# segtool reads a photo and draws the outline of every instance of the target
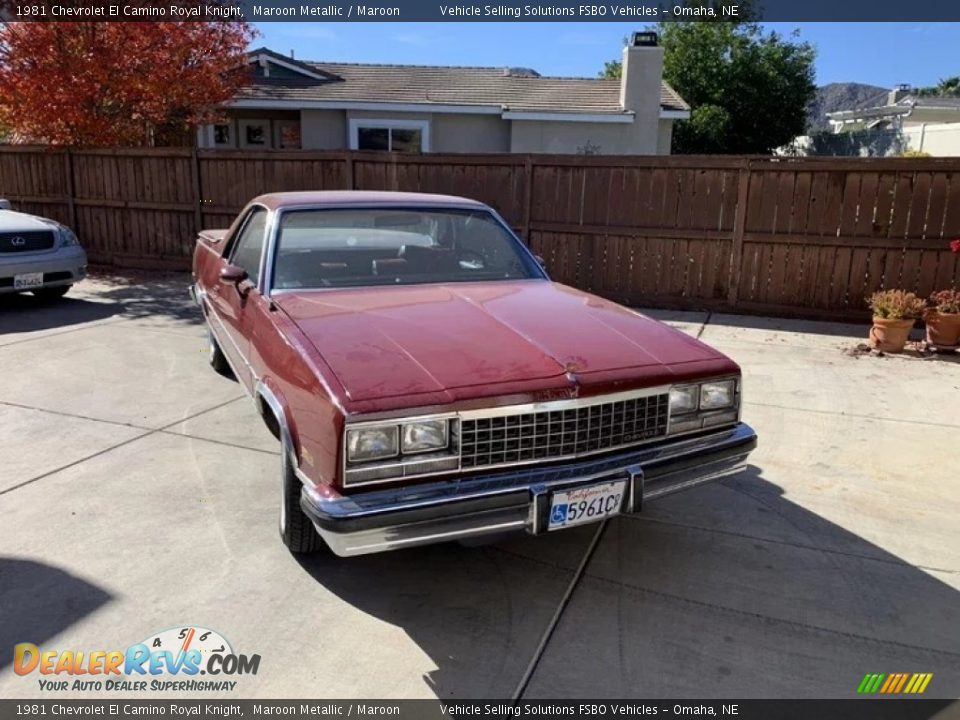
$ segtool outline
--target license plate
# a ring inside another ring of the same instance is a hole
[[[548,530],[555,530],[591,522],[595,522],[620,513],[623,502],[626,480],[621,480],[553,493],[551,500],[550,516]]]
[[[14,289],[16,290],[42,287],[43,283],[43,272],[39,273],[28,273],[16,275],[14,277]]]

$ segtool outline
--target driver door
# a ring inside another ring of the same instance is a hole
[[[238,375],[237,380],[252,391],[255,377],[250,361],[250,344],[245,332],[245,316],[255,294],[259,292],[258,287],[266,238],[268,211],[261,207],[255,207],[248,214],[235,238],[225,249],[221,262],[221,270],[232,264],[246,271],[246,278],[239,282],[220,281],[210,288],[208,296],[215,315],[215,332],[222,351],[228,356],[231,364]]]

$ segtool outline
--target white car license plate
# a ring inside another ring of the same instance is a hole
[[[578,488],[572,490],[553,493],[552,497],[548,530],[556,530],[590,522],[594,522],[619,514],[622,506],[626,484],[626,479]]]
[[[14,277],[14,289],[17,290],[35,288],[43,286],[43,272],[38,273],[28,273],[16,275]]]

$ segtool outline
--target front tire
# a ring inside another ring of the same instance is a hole
[[[301,508],[300,503],[302,484],[295,474],[292,459],[292,451],[285,438],[282,442],[282,462],[281,496],[279,522],[279,533],[284,544],[293,554],[304,554],[315,553],[323,549],[324,544],[312,523]]]
[[[209,361],[211,366],[217,373],[228,377],[232,375],[232,371],[226,358],[211,330],[208,329],[209,357]]]
[[[65,286],[61,286],[41,288],[32,291],[32,294],[38,299],[45,302],[55,301],[61,299],[69,290],[73,286],[67,285]]]

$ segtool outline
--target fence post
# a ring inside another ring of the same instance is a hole
[[[738,173],[738,196],[734,224],[732,242],[731,263],[728,292],[728,306],[736,307],[739,294],[739,288],[742,278],[742,267],[745,226],[749,196],[751,165],[749,160],[745,160],[745,165]]]
[[[202,190],[202,181],[201,174],[200,159],[197,147],[194,145],[191,152],[193,189],[195,196],[195,205],[194,216],[196,232],[199,234],[203,229],[203,224],[202,209],[204,200]]]
[[[69,220],[69,226],[74,232],[78,232],[77,225],[77,217],[75,191],[75,184],[73,158],[70,148],[66,148],[65,153],[65,160],[66,164],[65,173],[67,184],[67,193]]]
[[[533,188],[532,186],[533,178],[533,164],[531,154],[526,154],[524,161],[524,182],[522,228],[522,237],[529,248],[531,240],[530,234],[531,212]]]
[[[345,150],[345,184],[347,190],[355,190],[354,160],[352,150]]]

